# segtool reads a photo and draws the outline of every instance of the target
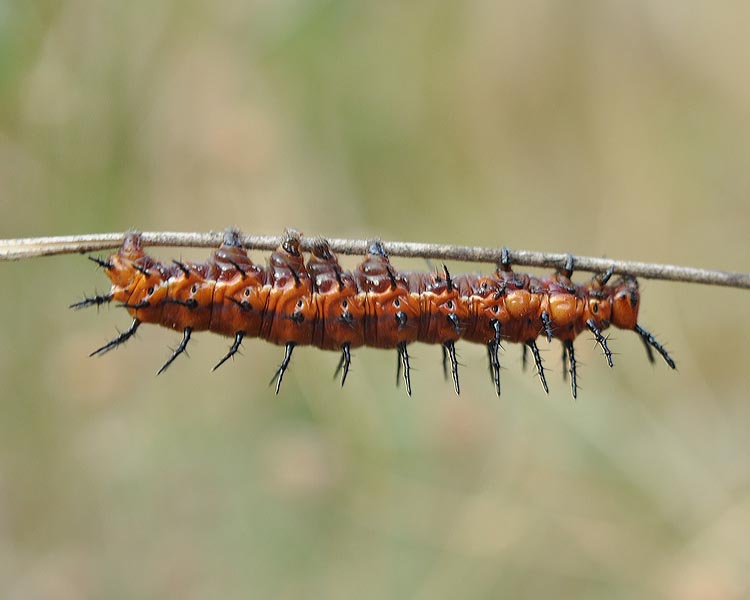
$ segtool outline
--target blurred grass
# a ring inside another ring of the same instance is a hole
[[[251,340],[233,365],[207,372],[230,341],[202,334],[191,344],[191,355],[158,379],[152,375],[176,340],[174,333],[146,328],[126,348],[95,361],[86,354],[128,321],[119,310],[71,314],[65,307],[86,291],[106,289],[104,277],[78,257],[1,265],[6,285],[0,288],[0,590],[6,598],[318,597],[337,598],[571,597],[745,598],[750,592],[750,460],[747,347],[750,331],[746,292],[645,281],[642,321],[664,339],[678,361],[678,373],[647,364],[638,340],[622,331],[612,335],[618,365],[610,372],[590,342],[580,340],[583,393],[575,403],[561,380],[557,346],[545,352],[553,391],[548,399],[530,373],[521,371],[518,348],[505,349],[502,399],[491,393],[482,349],[462,346],[462,397],[442,381],[438,349],[415,346],[414,398],[395,388],[392,353],[359,349],[344,392],[330,379],[337,357],[300,347],[278,399],[265,384],[280,358],[280,349]],[[7,237],[141,229],[207,230],[237,225],[249,232],[271,234],[291,225],[311,234],[498,245],[748,271],[750,92],[746,4],[507,2],[370,3],[311,0],[304,2],[46,2],[0,4],[0,236]]]

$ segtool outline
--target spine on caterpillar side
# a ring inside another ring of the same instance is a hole
[[[543,362],[536,342],[539,336],[561,340],[574,398],[577,392],[576,359],[572,342],[584,331],[592,332],[610,366],[614,365],[604,332],[611,326],[638,332],[653,362],[653,347],[673,369],[676,365],[663,347],[637,321],[640,299],[637,280],[623,275],[611,284],[612,271],[595,276],[584,285],[571,282],[574,261],[571,256],[564,269],[543,278],[513,272],[506,250],[494,275],[463,274],[453,277],[446,267],[437,272],[396,272],[380,242],[371,242],[367,256],[352,272],[343,270],[325,239],[316,239],[307,263],[300,249],[300,234],[292,230],[285,232],[281,245],[271,255],[267,266],[255,265],[243,247],[239,230],[226,230],[222,245],[203,263],[154,260],[143,251],[139,233],[128,233],[120,250],[105,261],[96,259],[113,283],[109,294],[84,299],[72,307],[78,308],[113,301],[125,307],[134,320],[129,329],[91,354],[102,354],[128,340],[142,323],[153,323],[183,332],[183,340],[159,372],[163,372],[185,349],[193,332],[207,330],[234,338],[234,343],[215,369],[237,353],[244,338],[259,338],[285,347],[285,356],[274,378],[277,392],[296,346],[309,346],[342,352],[339,367],[344,385],[351,361],[351,349],[363,346],[397,349],[407,391],[411,393],[408,345],[414,342],[442,345],[446,375],[448,359],[456,393],[459,388],[455,343],[462,340],[486,346],[491,379],[498,395],[500,391],[499,350],[503,342],[520,343],[530,350],[543,388],[548,391]]]

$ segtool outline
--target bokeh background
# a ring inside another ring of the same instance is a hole
[[[648,363],[636,335],[613,332],[616,368],[610,371],[586,334],[578,343],[582,392],[575,402],[562,378],[558,344],[542,344],[552,390],[548,398],[530,371],[522,372],[517,346],[503,354],[503,397],[496,398],[488,380],[483,349],[461,344],[463,394],[458,399],[442,377],[439,348],[414,346],[414,397],[395,387],[394,353],[360,349],[344,391],[331,379],[338,356],[300,347],[278,398],[267,385],[283,351],[258,341],[246,341],[243,355],[213,374],[208,371],[230,341],[202,333],[164,376],[153,376],[180,335],[148,326],[124,348],[95,360],[86,355],[130,321],[120,309],[72,313],[67,304],[107,285],[103,274],[78,255],[0,264],[0,596],[13,599],[146,598],[747,598],[750,594],[750,400],[748,292],[645,280],[640,321],[662,338],[677,360],[679,371]],[[14,237],[126,230],[219,230],[235,224],[250,233],[277,234],[291,226],[313,235],[501,246],[750,271],[750,10],[747,3],[620,2],[354,2],[341,0],[104,2],[0,2],[0,237]],[[201,258],[205,251],[174,250],[162,255]],[[397,265],[425,269],[426,263],[395,260]]]

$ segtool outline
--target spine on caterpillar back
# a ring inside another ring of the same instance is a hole
[[[139,233],[128,233],[120,250],[105,260],[93,259],[102,266],[113,284],[108,295],[86,298],[72,307],[79,308],[113,301],[125,307],[133,319],[130,328],[91,354],[103,354],[128,340],[142,323],[153,323],[183,332],[183,340],[159,372],[163,372],[186,348],[193,332],[207,330],[234,338],[234,343],[215,369],[237,353],[244,338],[259,338],[285,347],[285,356],[274,378],[277,392],[296,346],[309,346],[341,352],[342,386],[351,365],[351,349],[363,346],[397,349],[407,391],[411,392],[408,345],[414,342],[442,345],[446,376],[449,362],[456,393],[459,389],[455,343],[462,340],[486,346],[493,385],[500,395],[500,349],[502,342],[519,343],[530,350],[543,388],[548,391],[544,367],[537,343],[539,337],[560,339],[574,397],[577,393],[577,366],[573,342],[584,331],[592,332],[610,367],[614,364],[604,331],[612,326],[636,332],[643,341],[652,362],[654,348],[673,369],[676,364],[656,338],[638,324],[640,297],[636,278],[622,275],[610,285],[611,269],[578,286],[571,281],[574,260],[571,256],[563,269],[542,279],[513,271],[507,250],[494,274],[488,276],[469,274],[452,276],[446,267],[436,272],[399,272],[393,267],[381,242],[371,242],[367,256],[352,272],[343,270],[325,239],[315,239],[307,263],[301,251],[301,235],[289,229],[265,266],[253,263],[244,248],[239,230],[227,229],[222,245],[204,262],[159,261],[144,253]]]

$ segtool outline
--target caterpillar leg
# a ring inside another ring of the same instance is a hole
[[[447,381],[448,379],[448,367],[447,363],[448,359],[446,346],[444,344],[442,347],[442,363],[444,379]]]
[[[341,381],[341,387],[343,387],[345,383],[349,370],[351,362],[351,357],[350,346],[349,342],[341,345],[342,354],[337,367],[334,374],[335,379],[341,371],[343,370]]]
[[[488,358],[491,381],[498,397],[501,395],[500,372],[500,366],[498,354],[499,344],[494,341],[489,341],[487,345]]]
[[[577,365],[574,350],[574,345],[572,340],[567,340],[563,342],[563,349],[564,377],[566,374],[568,360],[569,358],[569,371],[571,379],[571,390],[574,400],[577,396]]]
[[[649,362],[653,364],[655,363],[655,359],[653,351],[651,346],[647,338],[648,336],[644,337],[642,333],[635,329],[636,332],[639,333],[639,338],[643,343]],[[645,333],[647,333],[642,328],[640,329]]]
[[[403,368],[403,377],[407,392],[410,397],[412,392],[411,388],[409,354],[408,354],[406,342],[400,342],[397,347],[398,352],[397,371],[397,385],[402,366]]]
[[[658,342],[652,334],[641,327],[640,325],[636,324],[634,330],[641,338],[650,350],[649,346],[653,347],[662,356],[665,361],[672,369],[676,369],[676,365],[674,361],[663,346]]]
[[[598,274],[593,277],[592,280],[602,286],[606,285],[614,274],[614,268],[615,267],[611,266],[603,273]]]
[[[653,364],[655,363],[655,358],[651,347],[647,341],[642,337],[640,337],[640,338],[643,343],[649,362]]]
[[[508,248],[504,246],[501,251],[500,267],[502,271],[507,272],[512,271],[510,255],[510,252]]]
[[[593,320],[589,319],[586,323],[588,329],[592,332],[595,337],[596,341],[601,347],[603,351],[609,366],[613,367],[612,353],[608,347],[607,338],[603,336],[600,329],[596,325]]]
[[[495,384],[494,383],[494,373],[493,350],[493,346],[494,342],[491,341],[486,344],[487,349],[488,361],[488,369],[490,377],[491,383]]]
[[[175,349],[170,357],[159,370],[156,375],[162,374],[174,361],[177,357],[186,351],[186,348],[190,340],[192,332],[192,327],[186,327],[183,331],[183,338],[177,348]]]
[[[226,355],[212,368],[212,372],[216,370],[226,362],[230,358],[237,354],[239,350],[245,335],[245,331],[238,331],[235,335],[234,341]]]
[[[575,257],[571,254],[567,254],[566,260],[560,273],[568,279],[573,276]]]
[[[124,343],[134,335],[142,322],[135,317],[127,331],[121,333],[115,338],[93,352],[88,356],[92,357],[96,355],[102,355]]]
[[[500,365],[498,353],[500,347],[501,335],[501,325],[499,321],[493,318],[490,323],[494,331],[494,339],[487,343],[487,348],[491,380],[495,388],[496,394],[499,397],[501,393],[500,376]]]
[[[84,297],[84,299],[80,301],[70,305],[69,308],[76,310],[92,306],[101,306],[102,304],[109,303],[112,299],[112,294],[107,294],[105,295],[95,295],[91,297]]]
[[[284,374],[288,368],[294,348],[296,344],[293,342],[288,342],[285,347],[285,356],[273,377],[269,383],[269,386],[273,384],[274,380],[276,380],[275,393],[278,395]]]
[[[546,312],[542,312],[540,316],[548,342],[551,342],[553,335],[550,315]]]
[[[448,341],[443,344],[444,350],[447,350],[447,353],[450,359],[451,367],[451,372],[455,391],[457,395],[460,395],[460,388],[458,376],[458,365],[455,348],[455,341]]]
[[[400,387],[401,373],[402,365],[401,354],[400,349],[397,349],[396,370],[396,387],[398,388]]]
[[[533,340],[526,342],[524,349],[528,346],[531,350],[540,379],[540,380],[545,391],[545,393],[549,394],[549,390],[544,372],[543,362],[537,346],[535,341]]]

